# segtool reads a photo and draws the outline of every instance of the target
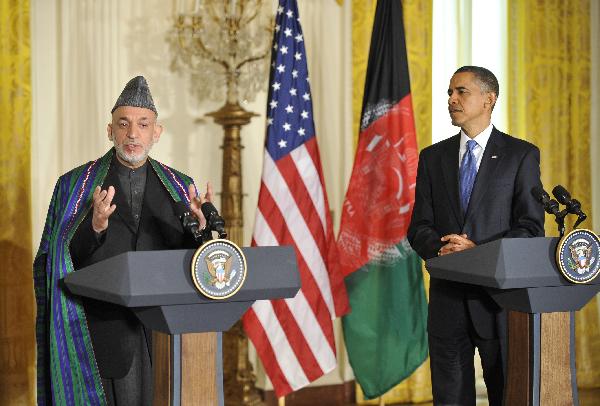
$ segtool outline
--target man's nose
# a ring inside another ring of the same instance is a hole
[[[127,136],[129,138],[137,138],[138,136],[138,131],[136,127],[134,126],[130,126],[128,131]]]
[[[448,100],[448,105],[452,105],[457,103],[457,99],[454,92],[450,94],[449,93]]]

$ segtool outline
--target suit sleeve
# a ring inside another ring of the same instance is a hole
[[[419,158],[416,183],[415,202],[411,219],[408,231],[408,239],[413,249],[425,260],[437,256],[437,253],[442,246],[441,237],[434,227],[434,217],[431,192],[432,188],[431,180],[428,173],[426,158],[422,151]]]
[[[510,230],[503,236],[515,238],[540,237],[544,236],[544,211],[542,205],[533,197],[531,190],[535,187],[542,187],[540,176],[540,152],[538,148],[534,146],[525,155],[518,170],[515,182],[511,213],[511,223]]]

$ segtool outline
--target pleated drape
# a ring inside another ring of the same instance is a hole
[[[0,287],[0,405],[29,405],[35,402],[35,370],[34,306],[32,274],[30,191],[30,134],[31,122],[29,0],[0,0]]]
[[[540,146],[542,181],[548,192],[557,184],[565,186],[582,204],[589,217],[583,226],[592,228],[591,212],[590,117],[590,67],[591,61],[590,34],[590,0],[556,0],[534,1],[508,0],[509,46],[509,99],[511,103],[509,114],[509,132]],[[576,314],[576,357],[578,386],[582,388],[600,388],[600,336],[597,297]],[[556,226],[552,217],[546,217],[546,235],[557,235]]]

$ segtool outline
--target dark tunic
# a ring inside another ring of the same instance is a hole
[[[78,228],[71,242],[70,250],[75,270],[128,251],[192,248],[196,246],[192,236],[184,232],[175,210],[175,204],[157,175],[148,163],[137,169],[131,169],[123,165],[114,156],[102,189],[107,189],[111,185],[116,189],[112,204],[116,204],[116,211],[110,216],[108,229],[98,235],[91,226],[92,208]],[[140,404],[146,404],[151,393],[151,333],[145,330],[139,321],[129,309],[121,306],[101,301],[85,298],[83,302],[95,356],[109,404],[118,403],[110,400],[119,390],[120,380],[132,381],[135,388],[125,387],[123,394],[131,395],[132,390],[141,391],[145,400]],[[107,377],[115,381],[107,381]]]

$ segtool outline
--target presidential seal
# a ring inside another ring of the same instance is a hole
[[[192,279],[197,289],[204,295],[213,299],[225,299],[231,297],[240,289],[244,282],[246,277],[246,261],[243,253],[238,246],[229,240],[218,239],[209,241],[198,248],[193,257],[191,267]]]
[[[600,264],[598,260],[600,252],[600,239],[594,232],[584,229],[575,229],[562,238],[558,244],[556,252],[556,262],[559,269],[565,278],[572,282],[581,284],[593,281],[598,275],[600,271]]]

